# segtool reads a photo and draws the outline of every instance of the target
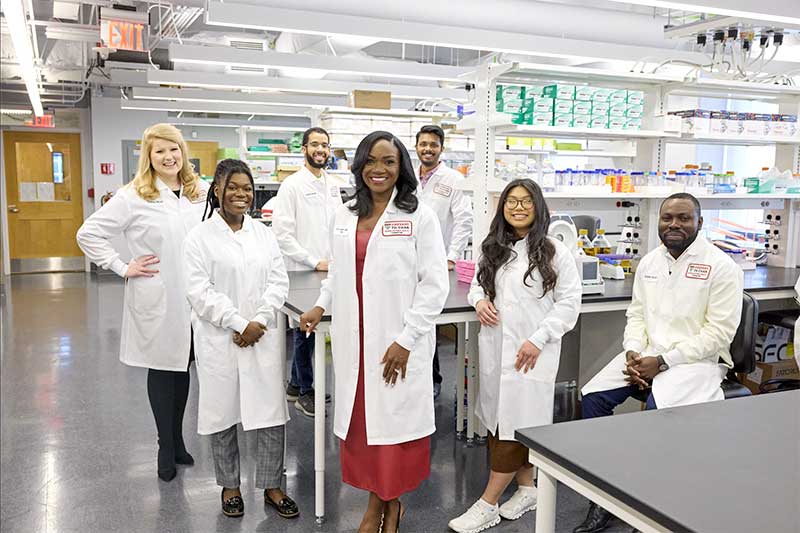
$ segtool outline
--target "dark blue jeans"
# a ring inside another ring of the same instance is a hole
[[[298,388],[301,395],[309,393],[313,388],[313,361],[315,337],[315,333],[312,333],[307,339],[305,333],[298,328],[293,330],[294,354],[292,365],[290,384]]]
[[[628,386],[620,388],[588,394],[583,396],[582,401],[582,418],[585,419],[612,415],[615,407],[623,403],[637,391],[639,387],[633,386]],[[646,402],[646,410],[658,409],[651,391]]]

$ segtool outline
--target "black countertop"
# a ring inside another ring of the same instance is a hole
[[[285,307],[294,313],[299,314],[311,308],[318,298],[320,284],[327,274],[323,272],[304,271],[289,273],[290,283],[290,292]],[[754,270],[744,272],[744,288],[749,292],[773,290],[792,290],[800,274],[800,269],[794,268],[766,267],[758,267]],[[605,295],[584,295],[582,301],[587,304],[631,300],[634,277],[629,276],[624,280],[605,280]],[[456,272],[450,271],[450,290],[443,313],[453,313],[471,311],[472,307],[466,302],[470,284],[457,282]]]
[[[670,531],[800,532],[800,515],[797,511],[800,492],[800,390],[665,409],[563,423],[520,430],[514,436],[523,444],[657,522]]]

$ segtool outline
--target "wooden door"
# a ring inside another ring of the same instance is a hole
[[[84,264],[83,255],[76,242],[75,235],[83,220],[80,134],[5,131],[3,135],[4,146],[5,182],[8,209],[10,258],[12,265],[12,273],[35,271],[82,270]]]
[[[189,151],[189,160],[198,159],[201,167],[194,170],[201,175],[213,177],[217,163],[217,157],[219,146],[217,142],[195,141],[188,141],[187,144]]]

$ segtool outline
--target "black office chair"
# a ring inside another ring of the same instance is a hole
[[[729,370],[721,385],[725,399],[738,398],[752,395],[751,391],[738,380],[736,373],[751,373],[755,368],[755,343],[757,336],[757,328],[759,312],[758,302],[747,292],[743,292],[743,303],[740,323],[730,347],[730,352],[733,363],[733,368]],[[631,396],[642,402],[646,402],[651,390],[646,389],[637,391]]]

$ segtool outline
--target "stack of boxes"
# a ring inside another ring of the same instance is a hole
[[[542,86],[498,85],[496,95],[496,111],[511,115],[511,123],[539,126],[554,126],[584,128],[617,129],[636,130],[641,129],[644,104],[644,92],[639,90],[612,89],[579,85],[561,84]]]
[[[740,136],[749,137],[800,137],[800,130],[797,123],[797,115],[748,113],[729,111],[712,111],[700,109],[689,109],[691,110],[670,111],[669,115],[676,115],[682,119],[682,132],[699,135],[725,136],[735,138]]]

